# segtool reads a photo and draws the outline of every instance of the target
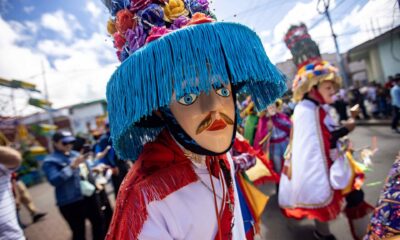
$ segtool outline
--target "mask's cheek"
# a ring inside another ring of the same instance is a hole
[[[195,103],[191,105],[187,106],[183,105],[176,101],[175,101],[170,104],[170,109],[175,118],[184,131],[191,137],[196,133],[196,129],[197,127],[201,122],[204,118],[206,114],[202,114],[200,108],[199,104]]]

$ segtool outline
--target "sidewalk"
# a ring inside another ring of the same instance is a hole
[[[356,120],[356,124],[359,126],[388,126],[390,129],[391,121],[393,120],[389,119],[374,119],[372,118],[368,120]]]

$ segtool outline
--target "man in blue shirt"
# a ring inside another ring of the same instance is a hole
[[[101,157],[99,162],[104,164],[108,166],[112,169],[112,174],[111,178],[114,190],[115,197],[117,197],[118,192],[121,184],[123,180],[129,169],[129,168],[126,162],[118,158],[112,146],[112,141],[111,143],[109,124],[106,124],[106,133],[100,137],[98,142],[95,147],[95,152],[98,158]]]
[[[75,139],[69,132],[63,131],[55,133],[52,138],[55,151],[46,157],[43,164],[43,169],[49,182],[55,187],[56,201],[62,215],[69,225],[73,233],[73,240],[81,240],[85,239],[85,219],[87,218],[91,221],[93,239],[104,239],[106,231],[103,225],[101,215],[96,201],[95,194],[88,196],[84,196],[81,190],[81,179],[79,165],[85,161],[87,154],[81,154],[72,150]]]
[[[399,120],[400,120],[400,74],[396,74],[396,76],[394,80],[395,84],[392,88],[390,93],[391,93],[392,104],[393,108],[393,118],[391,127],[395,132],[400,133],[400,130],[397,128]]]

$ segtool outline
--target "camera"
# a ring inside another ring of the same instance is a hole
[[[82,148],[82,154],[86,154],[91,152],[92,150],[91,146],[88,144],[84,144]]]

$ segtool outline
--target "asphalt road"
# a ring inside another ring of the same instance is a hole
[[[376,201],[389,169],[394,160],[397,153],[400,149],[400,134],[392,133],[389,127],[377,126],[363,126],[356,129],[350,136],[356,148],[369,145],[373,136],[377,136],[379,150],[373,159],[372,171],[366,173],[366,182],[364,186],[364,190],[367,202],[375,205]],[[45,219],[35,224],[31,224],[31,220],[29,215],[25,209],[21,209],[21,217],[23,222],[28,225],[24,232],[29,240],[65,240],[70,239],[71,234],[66,223],[62,218],[54,202],[54,190],[47,182],[36,186],[29,189],[36,204],[41,210],[49,212]],[[266,185],[261,188],[271,196],[262,218],[263,224],[262,229],[263,239],[274,240],[281,240],[302,239],[300,240],[314,239],[312,235],[314,228],[313,222],[308,220],[296,221],[287,219],[281,214],[279,210],[275,193],[275,187],[271,185]],[[331,223],[331,230],[339,240],[351,240],[350,232],[346,217],[342,214],[337,219]],[[90,230],[90,224],[87,224],[87,235],[89,240]],[[109,199],[113,199],[112,195]]]

